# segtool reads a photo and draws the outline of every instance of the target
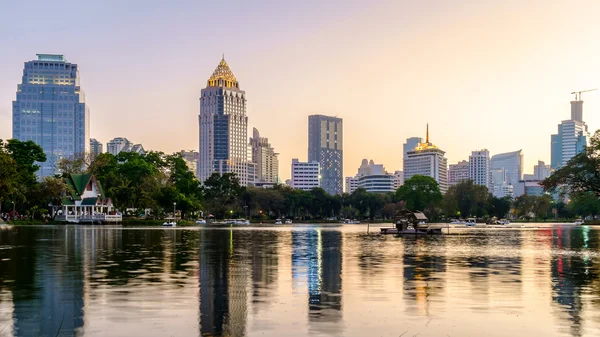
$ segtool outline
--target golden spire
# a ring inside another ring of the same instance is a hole
[[[429,143],[429,133],[428,128],[428,124],[427,122],[426,137],[426,143]]]
[[[224,59],[224,52],[222,59],[217,67],[213,73],[210,77],[207,82],[207,86],[212,86],[232,88],[231,87],[239,88],[239,84],[236,78],[233,73]]]

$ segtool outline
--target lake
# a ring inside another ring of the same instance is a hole
[[[368,233],[365,225],[322,227],[315,225],[222,229],[194,228],[142,228],[83,226],[0,227],[0,336],[395,336],[600,336],[600,229],[586,226],[540,225],[536,228],[514,229],[456,229],[443,236],[401,238]]]

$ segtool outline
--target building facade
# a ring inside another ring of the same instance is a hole
[[[111,154],[116,156],[119,152],[134,152],[140,154],[145,154],[145,150],[141,144],[135,144],[126,138],[122,137],[118,137],[109,141],[106,146],[107,152]]]
[[[544,188],[540,185],[541,180],[534,179],[530,180],[524,180],[520,180],[518,184],[514,188],[514,198],[524,195],[541,196],[545,194]]]
[[[318,115],[310,115],[308,121],[308,162],[316,161],[320,164],[321,174],[321,187],[331,195],[342,194],[343,188],[343,124],[341,118]]]
[[[346,177],[346,191],[349,193],[353,193],[357,188],[362,188],[371,193],[380,193],[393,192],[395,191],[396,177],[393,175],[386,172],[384,166],[381,164],[375,164],[373,160],[368,161],[368,160],[364,158],[355,177]]]
[[[90,156],[91,154],[92,158],[96,158],[99,154],[103,153],[103,144],[94,138],[90,138]]]
[[[197,151],[193,150],[181,150],[180,153],[182,158],[185,162],[188,167],[189,170],[195,174],[196,174],[197,170],[197,165],[199,157],[199,153]]]
[[[404,178],[407,180],[416,175],[422,175],[434,178],[439,185],[441,193],[444,195],[448,188],[448,173],[447,160],[445,157],[445,152],[440,149],[429,141],[428,126],[427,131],[426,141],[418,145],[414,150],[407,152],[404,162]]]
[[[259,131],[255,128],[253,128],[253,137],[250,138],[251,154],[251,162],[256,165],[256,181],[259,182],[277,184],[279,180],[278,171],[279,166],[278,155],[273,148],[266,137],[260,137]]]
[[[470,166],[468,161],[463,160],[463,161],[456,163],[458,164],[453,164],[449,165],[448,174],[448,185],[451,186],[455,185],[463,181],[470,179]]]
[[[401,186],[404,184],[404,172],[400,170],[398,170],[394,172],[394,189],[396,190]]]
[[[521,150],[511,152],[503,153],[492,156],[490,160],[490,169],[492,177],[492,182],[493,186],[506,184],[514,186],[523,178],[523,154]]]
[[[571,102],[571,119],[562,121],[558,128],[557,134],[551,135],[551,168],[556,170],[566,165],[571,158],[584,150],[588,143],[590,136],[587,125],[582,119],[582,112],[583,100],[577,99]]]
[[[307,190],[307,191],[317,187],[321,187],[320,165],[318,161],[306,162],[301,162],[297,159],[293,159],[291,167],[291,182],[290,186],[296,189]]]
[[[539,161],[538,159],[538,164],[534,166],[534,171],[533,176],[534,174],[534,179],[541,180],[543,180],[547,178],[551,175],[552,171],[550,165],[546,165],[544,161]]]
[[[493,186],[493,195],[497,198],[509,197],[513,198],[514,196],[514,186],[506,183],[501,184]]]
[[[47,158],[46,162],[39,163],[40,169],[37,173],[38,177],[53,176],[56,170],[56,165],[61,158],[70,158],[77,154],[83,154],[89,152],[89,108],[85,102],[85,96],[80,86],[80,78],[78,65],[67,62],[63,55],[43,54],[37,54],[37,60],[25,62],[21,84],[18,85],[16,99],[12,104],[13,128],[12,138],[22,141],[32,140],[42,148]]]
[[[206,88],[201,89],[199,123],[199,146],[198,177],[199,181],[203,182],[213,173],[235,173],[243,186],[248,185],[248,158],[247,127],[248,119],[246,115],[246,93],[240,89],[239,82],[223,58],[213,73],[208,79]]]
[[[473,151],[469,158],[469,179],[473,181],[473,183],[477,185],[481,185],[487,187],[489,191],[492,191],[493,187],[491,180],[490,159],[489,151],[487,149],[483,149],[485,150]]]

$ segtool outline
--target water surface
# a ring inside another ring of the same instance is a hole
[[[333,228],[294,225],[274,228],[212,229],[190,228],[133,228],[78,226],[4,227],[0,228],[0,336],[409,336],[600,336],[600,230],[589,227],[543,226],[528,229],[472,230],[454,230],[441,237],[397,237],[368,234],[364,225],[351,225]]]

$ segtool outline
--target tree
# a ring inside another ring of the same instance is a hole
[[[4,149],[2,140],[0,140],[0,214],[2,211],[2,203],[9,198],[9,196],[13,194],[15,189],[17,188],[17,180],[18,176],[16,163],[13,159]]]
[[[443,197],[440,191],[438,183],[431,177],[419,175],[415,175],[409,179],[397,190],[396,195],[397,200],[405,201],[407,210],[420,210],[424,211],[429,208],[429,212],[440,203]]]
[[[567,186],[570,193],[582,193],[589,192],[594,193],[596,197],[600,197],[600,130],[598,130],[591,139],[590,144],[584,151],[576,155],[563,167],[554,172],[551,176],[545,179],[541,184],[546,191],[553,191],[562,186]]]
[[[480,185],[475,185],[472,180],[466,180],[450,187],[444,197],[444,210],[448,216],[452,216],[460,212],[460,215],[464,217],[473,216],[481,217],[485,215],[488,198],[488,191],[487,187]]]
[[[226,211],[226,206],[232,204],[242,193],[242,189],[235,173],[226,173],[222,175],[218,173],[213,173],[204,183],[205,192],[207,203],[211,212],[213,212],[220,216],[224,216]]]
[[[498,198],[490,194],[488,198],[488,209],[487,211],[490,217],[502,218],[506,217],[510,210],[512,205],[512,201],[511,197]]]
[[[33,185],[36,181],[35,173],[41,167],[35,163],[37,162],[46,162],[46,156],[42,148],[34,142],[30,140],[28,141],[20,141],[16,139],[9,139],[5,145],[5,148],[15,162],[17,171],[20,177],[19,182],[25,186]]]
[[[583,217],[590,216],[594,217],[600,213],[600,199],[592,192],[586,192],[573,195],[568,206],[570,210],[578,215]]]
[[[50,203],[54,207],[58,207],[62,206],[62,196],[66,193],[67,189],[67,185],[62,178],[52,177],[45,177],[40,186],[40,190],[43,202],[47,205]],[[52,219],[54,219],[56,215],[54,211],[51,214]]]

